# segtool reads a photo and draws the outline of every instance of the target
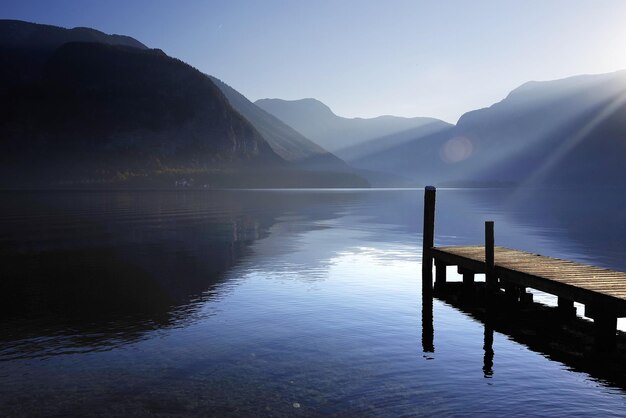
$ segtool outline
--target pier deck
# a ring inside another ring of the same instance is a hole
[[[626,316],[626,273],[540,255],[523,251],[499,247],[495,247],[493,274],[499,279],[500,285],[512,284],[535,289],[590,306],[607,311],[618,317]],[[435,247],[430,250],[436,265],[456,265],[462,271],[477,273],[486,273],[485,246],[459,246],[457,247]]]
[[[434,243],[436,189],[430,186],[425,188],[424,206],[423,253],[422,270],[423,290],[428,293],[432,290],[432,264],[435,263],[435,289],[443,289],[446,285],[446,270],[448,266],[458,266],[458,270],[463,276],[464,287],[468,290],[473,289],[475,273],[485,273],[488,290],[492,295],[504,288],[507,297],[513,303],[525,303],[532,300],[532,294],[526,292],[526,288],[531,288],[558,296],[558,309],[565,317],[575,315],[574,301],[585,305],[584,315],[594,320],[596,331],[596,343],[600,349],[611,349],[615,343],[617,318],[626,316],[626,273],[522,251],[494,246],[494,221],[485,221],[485,245],[471,246],[436,247]]]

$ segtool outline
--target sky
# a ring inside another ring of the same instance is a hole
[[[390,0],[382,1],[354,0],[223,0],[124,0],[41,0],[1,0],[0,19],[17,19],[66,27],[87,26],[106,32],[132,36],[152,48],[159,48],[205,72],[221,79],[252,100],[263,98],[295,99],[311,97],[324,101],[338,115],[348,117],[372,117],[387,114],[402,116],[431,116],[455,123],[464,112],[488,106],[503,99],[513,89],[527,81],[556,79],[581,74],[606,73],[626,68],[626,0],[490,0],[444,1]]]

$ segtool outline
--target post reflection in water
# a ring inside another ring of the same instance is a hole
[[[434,353],[434,337],[433,314],[433,299],[432,292],[423,291],[422,306],[422,348],[424,353]]]
[[[433,314],[433,285],[432,260],[428,256],[427,251],[424,251],[424,255],[422,263],[422,345],[424,353],[434,353],[434,337]]]
[[[432,269],[423,268],[422,295],[422,349],[423,353],[435,353],[434,340],[434,320],[433,309],[434,291],[432,285]],[[492,313],[488,309],[487,316],[484,321],[483,364],[483,373],[485,378],[490,378],[494,375],[493,366],[494,353],[493,346],[494,331]],[[431,358],[425,355],[426,358]]]
[[[484,351],[484,359],[483,370],[485,378],[491,378],[493,375],[493,360],[494,356],[493,345],[493,326],[491,325],[489,320],[486,320],[484,327],[484,343],[483,347]]]

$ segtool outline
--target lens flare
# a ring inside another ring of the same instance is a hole
[[[469,139],[465,137],[459,136],[460,137],[455,137],[447,141],[442,147],[440,151],[441,158],[448,163],[456,163],[466,159],[472,154],[473,150],[473,144]]]

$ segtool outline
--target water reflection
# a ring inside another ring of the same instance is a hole
[[[484,282],[476,283],[472,296],[468,298],[466,285],[459,281],[450,282],[436,290],[434,300],[442,301],[465,313],[482,324],[483,372],[485,378],[494,378],[494,332],[498,332],[519,343],[554,360],[564,363],[571,369],[586,372],[610,385],[626,389],[626,336],[623,332],[617,335],[617,348],[611,352],[598,352],[596,348],[594,323],[572,315],[564,317],[558,308],[528,301],[512,302],[509,296],[502,292],[495,294],[488,292]],[[432,342],[433,326],[436,319],[432,317],[432,310],[423,310],[422,322],[423,346],[425,353]],[[433,296],[423,292],[423,306],[433,306]]]
[[[424,353],[434,353],[435,349],[434,344],[434,336],[433,313],[433,301],[432,294],[423,293],[422,306],[422,348]]]
[[[493,342],[493,327],[486,320],[484,327],[484,341],[483,348],[484,352],[483,367],[484,378],[491,378],[493,375],[493,361],[494,357]]]
[[[284,218],[297,214],[313,220],[331,219],[337,216],[342,204],[355,198],[348,194],[307,194],[298,199],[290,199],[279,193],[271,194],[271,200],[266,199],[266,194],[225,192],[209,194],[187,193],[13,193],[1,206],[0,262],[2,266],[0,285],[0,355],[5,359],[109,349],[142,339],[147,333],[160,329],[185,326],[203,316],[198,312],[208,300],[223,297],[228,288],[220,285],[228,271],[249,254],[251,243],[267,236],[270,229]]]
[[[422,191],[347,191],[255,191],[191,193],[115,193],[7,194],[0,202],[0,254],[2,313],[0,351],[0,415],[66,416],[77,415],[268,415],[411,416],[532,414],[618,416],[624,405],[624,395],[545,358],[541,347],[520,344],[495,326],[489,332],[481,318],[439,297],[422,300],[420,278]],[[540,220],[503,210],[502,191],[448,191],[440,191],[436,235],[439,243],[474,243],[482,240],[484,217],[494,217],[498,225],[496,238],[518,248],[536,242],[547,248],[563,250],[562,258],[580,247],[549,215]],[[497,352],[497,373],[493,373],[493,351]]]

